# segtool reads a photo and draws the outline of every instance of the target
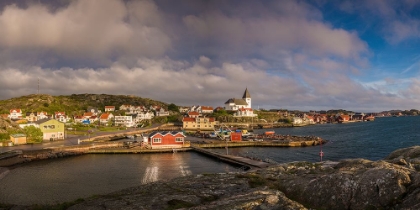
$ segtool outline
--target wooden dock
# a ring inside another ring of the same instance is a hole
[[[91,149],[86,151],[85,153],[88,154],[129,154],[148,153],[170,153],[185,152],[193,149],[191,148],[178,148],[158,149],[139,149],[133,148],[129,149],[121,148],[104,148],[100,149]]]
[[[225,155],[218,153],[213,152],[196,146],[191,146],[194,150],[200,153],[216,158],[225,162],[244,166],[252,168],[265,168],[274,165],[273,163],[269,163],[261,161],[255,160],[249,158],[237,156],[229,155]]]

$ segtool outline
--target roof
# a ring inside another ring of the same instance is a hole
[[[251,98],[251,97],[247,89],[247,87],[244,93],[242,98]]]
[[[11,134],[13,135],[9,135],[15,138],[23,137],[27,137],[26,136],[25,134]]]
[[[213,107],[209,106],[202,106],[201,109],[204,110],[213,110]]]
[[[19,109],[12,109],[11,108],[10,113],[14,111],[21,113],[20,112],[22,111]]]
[[[57,121],[59,120],[44,118],[46,119],[42,119],[34,122],[36,124],[41,124],[46,122],[49,121],[53,120],[57,122],[61,123],[63,122]]]
[[[105,106],[105,108],[115,108],[115,106]]]
[[[110,114],[111,113],[103,113],[100,117],[100,119],[108,119],[108,118]]]
[[[188,117],[184,117],[182,121],[185,122],[194,122],[197,120],[194,118]]]
[[[234,103],[236,105],[248,105],[248,103],[243,99],[238,99],[232,98],[230,99],[226,102],[224,103],[227,104]]]
[[[190,112],[188,112],[188,115],[199,115],[199,113],[194,111]]]
[[[187,137],[182,133],[184,132],[176,131],[155,131],[151,133],[150,133],[148,137],[151,138],[156,135],[159,134],[163,135],[161,136],[169,135],[176,136],[174,135],[180,134],[184,137]]]

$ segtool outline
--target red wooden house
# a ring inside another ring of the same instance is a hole
[[[152,149],[169,148],[179,148],[183,147],[185,138],[186,136],[181,132],[175,131],[171,132],[167,131],[160,132],[156,131],[151,133],[148,137],[149,143]]]

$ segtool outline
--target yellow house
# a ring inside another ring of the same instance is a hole
[[[10,134],[10,139],[14,145],[25,144],[27,143],[27,138],[25,134],[12,134],[11,136]]]
[[[43,119],[35,122],[39,127],[43,134],[43,140],[48,140],[52,141],[55,140],[64,139],[64,135],[65,127],[64,123],[54,119]]]
[[[213,131],[216,124],[215,118],[211,117],[210,118],[206,117],[198,117],[194,118],[190,117],[184,117],[183,120],[183,128],[186,130],[190,130],[209,131]]]

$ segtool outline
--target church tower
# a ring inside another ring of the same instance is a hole
[[[244,99],[248,105],[247,104],[246,108],[251,108],[251,97],[247,89],[247,87],[244,93],[242,99],[243,97],[243,101]]]

